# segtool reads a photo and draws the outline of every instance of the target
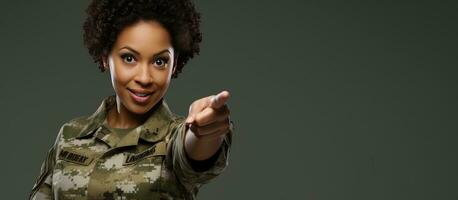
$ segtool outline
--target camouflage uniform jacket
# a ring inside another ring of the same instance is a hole
[[[113,95],[105,98],[94,114],[88,117],[79,117],[64,123],[60,129],[54,144],[50,149],[41,167],[41,172],[30,194],[29,199],[57,199],[61,200],[72,199],[195,199],[200,186],[221,173],[228,164],[229,149],[231,144],[232,130],[225,138],[220,149],[213,157],[211,164],[202,170],[196,169],[185,153],[183,144],[185,133],[184,117],[179,116],[172,113],[163,99],[153,107],[154,111],[143,124],[131,130],[121,139],[110,131],[107,125],[106,118],[107,111],[116,104],[115,96]]]

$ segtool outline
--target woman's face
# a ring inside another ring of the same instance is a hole
[[[174,50],[171,43],[171,38],[168,32],[162,25],[155,21],[140,21],[125,28],[120,32],[116,41],[107,59],[108,63],[104,62],[105,67],[109,68],[113,87],[116,93],[118,104],[118,110],[122,106],[132,113],[139,114],[143,114],[149,111],[165,94],[168,88],[170,82],[171,76],[174,71]]]

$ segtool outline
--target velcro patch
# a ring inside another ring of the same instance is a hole
[[[58,157],[63,160],[83,165],[89,165],[93,159],[93,158],[90,157],[79,153],[67,150],[61,150]]]
[[[151,147],[144,151],[136,154],[131,154],[127,156],[125,161],[123,165],[129,165],[134,163],[142,159],[153,156],[161,156],[159,155],[165,156],[166,154],[166,147],[165,142],[160,142]]]

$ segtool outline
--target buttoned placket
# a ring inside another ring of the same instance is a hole
[[[106,127],[106,123],[102,123],[95,131],[93,136],[95,141],[93,142],[101,142],[108,146],[108,149],[96,158],[93,165],[89,176],[90,178],[88,184],[87,193],[88,197],[95,197],[99,194],[100,190],[104,190],[103,188],[99,188],[99,183],[93,182],[100,179],[94,179],[93,174],[101,174],[97,172],[100,170],[100,166],[105,162],[107,157],[114,156],[120,148],[124,148],[130,146],[134,146],[138,144],[139,134],[135,129],[130,131],[126,137],[133,137],[126,140],[119,140],[119,138],[112,138],[115,137],[111,131]],[[126,152],[118,152],[125,158],[126,156]],[[126,143],[121,143],[124,141],[130,141]]]

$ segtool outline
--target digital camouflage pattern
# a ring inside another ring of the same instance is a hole
[[[185,118],[172,113],[164,100],[159,101],[152,113],[145,123],[131,130],[121,139],[108,128],[106,118],[107,111],[116,104],[115,94],[104,99],[96,111],[91,116],[75,118],[64,124],[60,129],[55,142],[48,152],[47,156],[41,167],[41,172],[30,194],[29,199],[57,199],[61,200],[98,199],[112,200],[117,199],[195,199],[200,186],[220,174],[228,164],[229,149],[231,144],[232,131],[226,135],[216,160],[210,168],[201,172],[193,169],[184,151]]]

